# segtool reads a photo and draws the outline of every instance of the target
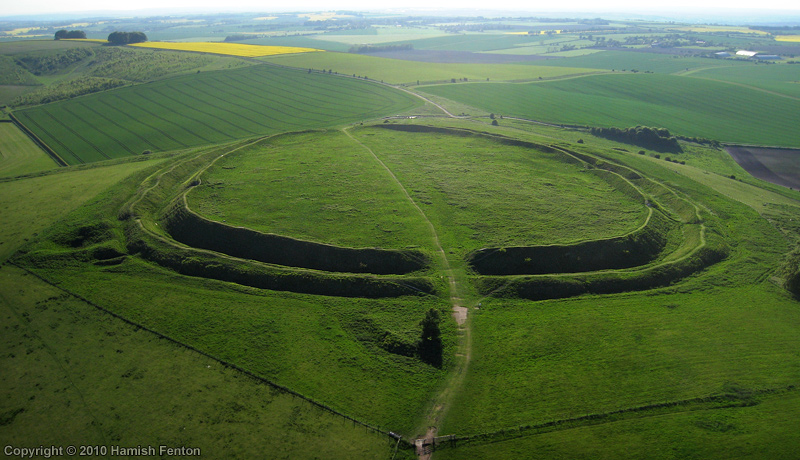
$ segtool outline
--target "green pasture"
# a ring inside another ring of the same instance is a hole
[[[800,100],[800,66],[794,65],[780,64],[782,65],[761,65],[725,67],[710,69],[701,69],[691,73],[691,77],[703,78],[722,81],[775,93],[779,93]]]
[[[406,43],[410,42],[414,44],[416,49],[427,49],[426,47],[418,48],[416,44],[425,42],[437,37],[446,36],[446,33],[434,28],[380,28],[368,29],[369,33],[364,33],[358,30],[346,30],[316,35],[314,39],[321,41],[346,44],[348,47],[353,45],[372,44],[377,45],[391,43]]]
[[[154,157],[153,161],[130,162],[102,167],[60,169],[34,177],[11,179],[0,182],[0,218],[3,224],[0,228],[0,262],[5,261],[22,245],[37,238],[41,232],[61,219],[71,211],[78,208],[99,193],[131,174],[160,161]],[[43,153],[29,156],[30,163],[15,166],[17,172],[34,167]],[[53,161],[47,158],[51,167],[55,167]]]
[[[444,370],[425,364],[417,358],[388,351],[384,344],[387,337],[413,345],[421,337],[419,323],[429,308],[446,309],[445,305],[438,297],[404,297],[380,299],[339,298],[254,289],[212,280],[182,276],[132,255],[110,264],[94,258],[104,251],[126,251],[123,236],[124,224],[115,216],[147,177],[156,177],[173,166],[166,165],[139,172],[97,197],[89,204],[60,219],[38,243],[31,242],[17,259],[50,281],[119,315],[293,390],[348,415],[384,429],[414,436],[430,395],[443,377],[452,357],[446,356]],[[446,349],[453,348],[452,326],[446,323],[442,327]]]
[[[439,427],[439,434],[471,435],[489,432],[488,437],[436,452],[440,458],[516,458],[528,448],[552,458],[579,457],[599,438],[633,436],[629,444],[606,448],[611,458],[626,446],[644,455],[658,448],[684,449],[702,443],[737,446],[744,432],[755,443],[769,435],[792,442],[794,434],[783,421],[796,412],[792,387],[800,377],[797,301],[771,282],[790,241],[764,217],[777,206],[791,215],[795,200],[722,175],[740,173],[723,152],[693,146],[686,151],[687,166],[635,153],[637,149],[583,133],[501,119],[495,128],[487,120],[406,120],[405,124],[468,129],[564,147],[630,165],[637,173],[665,185],[700,205],[709,230],[732,246],[730,258],[670,287],[650,291],[537,302],[508,298],[470,299],[471,361]],[[463,254],[480,247],[571,242],[625,233],[640,225],[648,209],[560,154],[500,143],[484,136],[390,130],[392,122],[347,128],[355,140],[338,130],[279,135],[220,160],[200,177],[201,185],[188,195],[192,206],[209,217],[270,232],[284,224],[287,235],[357,245],[381,236],[387,244],[431,246],[430,233],[400,189],[402,185],[433,225],[457,278],[456,293],[470,293],[474,289],[463,275]],[[223,282],[180,275],[127,253],[117,213],[147,178],[158,176],[155,167],[138,171],[48,228],[29,241],[15,262],[110,311],[247,370],[365,422],[409,437],[424,433],[426,414],[453,370],[457,334],[444,299],[430,296],[381,299],[339,298],[254,289]],[[299,399],[292,402],[272,390],[263,413],[227,403],[229,384],[224,392],[203,391],[202,398],[224,398],[204,415],[239,421],[235,429],[219,423],[191,431],[210,451],[245,455],[250,452],[225,441],[225,436],[253,436],[251,427],[260,427],[259,440],[277,452],[301,457],[353,441],[359,450],[330,455],[392,458],[386,439],[320,414]],[[412,343],[419,335],[419,322],[430,307],[443,312],[446,362],[442,371],[381,347],[386,334]],[[119,373],[89,399],[102,407],[113,383],[137,394],[127,381],[161,385],[165,396],[175,392],[132,357]],[[567,422],[561,427],[509,436],[516,428],[630,409],[612,422]],[[121,417],[118,421],[96,420],[98,437],[107,431],[135,443],[139,419]],[[173,344],[160,351],[130,342],[120,331],[121,345],[106,338],[127,357],[136,350],[172,365]],[[172,410],[189,430],[199,422],[194,408],[176,403]],[[32,316],[48,323],[65,315],[53,300]],[[103,263],[92,255],[109,246],[126,254],[115,264]],[[78,375],[92,376],[98,364],[69,355]],[[12,419],[22,427],[39,417],[32,407]],[[107,227],[92,241],[76,244],[76,234]],[[149,439],[174,425],[165,421],[140,435]],[[17,185],[42,178],[66,176],[67,172],[3,183]],[[657,438],[644,446],[633,433]],[[123,410],[133,399],[122,398],[113,409]],[[71,329],[71,320],[46,337]],[[86,346],[105,351],[103,343],[88,342]],[[284,446],[274,445],[281,435],[290,439]],[[369,150],[393,173],[396,183]],[[299,432],[314,437],[304,445]],[[321,446],[332,435],[338,443]],[[275,414],[253,421],[254,414]],[[38,219],[30,211],[19,218]],[[252,398],[267,398],[254,389]],[[108,171],[108,167],[75,172]],[[71,398],[71,389],[58,397]]]
[[[207,218],[260,231],[346,247],[376,247],[401,249],[410,246],[432,251],[430,232],[422,218],[390,176],[369,152],[340,131],[330,131],[276,136],[251,148],[236,152],[217,162],[201,176],[201,184],[187,195],[190,207]]]
[[[234,284],[181,276],[135,258],[131,258],[122,264],[108,268],[96,268],[91,263],[65,264],[55,261],[35,271],[61,286],[115,313],[183,343],[236,365],[350,416],[387,431],[394,431],[409,437],[418,434],[416,428],[426,408],[426,402],[446,373],[416,359],[391,353],[380,347],[387,332],[413,343],[420,335],[419,323],[429,308],[446,308],[439,299],[414,297],[376,300],[305,295],[240,287]]]
[[[59,40],[47,39],[45,40],[25,40],[6,42],[0,42],[0,54],[5,55],[12,55],[40,51],[46,51],[61,50],[73,48],[93,48],[103,46],[99,42],[89,42],[74,40]]]
[[[521,117],[548,122],[596,126],[630,127],[639,125],[664,127],[679,135],[707,138],[730,142],[786,146],[800,146],[800,133],[794,128],[800,124],[800,115],[795,101],[779,96],[723,83],[699,79],[652,74],[619,74],[591,76],[554,82],[520,84],[456,84],[425,87],[423,91],[498,114]]]
[[[436,452],[435,459],[453,460],[465,458],[511,460],[522,458],[549,460],[644,458],[659,460],[678,459],[783,458],[789,459],[795,456],[794,446],[800,442],[794,422],[800,415],[800,397],[795,389],[774,394],[758,395],[736,407],[685,407],[670,413],[652,411],[632,414],[628,417],[613,417],[609,419],[542,431],[516,437],[515,430],[509,430],[508,439],[475,444],[457,443],[455,449],[445,448]]]
[[[57,164],[27,136],[12,123],[0,123],[0,177],[7,177],[32,173],[55,168]]]
[[[448,134],[412,133],[372,127],[356,130],[352,133],[373,151],[394,173],[436,228],[444,248],[458,257],[483,247],[521,246],[564,243],[622,235],[642,225],[647,214],[645,206],[629,197],[559,154],[524,147],[508,146],[485,138]]]
[[[456,80],[466,78],[472,81],[501,80],[534,80],[540,77],[549,79],[594,72],[588,69],[504,64],[487,65],[479,64],[441,64],[382,58],[372,56],[346,53],[305,53],[301,54],[276,56],[264,58],[265,61],[286,66],[309,69],[332,70],[340,74],[362,76],[395,84],[410,84]]]
[[[705,397],[724,393],[730,384],[748,390],[784,388],[797,382],[800,377],[800,364],[796,359],[787,359],[799,345],[795,332],[800,323],[796,302],[773,286],[748,286],[740,288],[731,286],[723,291],[708,288],[639,295],[604,296],[562,301],[533,303],[485,299],[481,308],[473,314],[474,339],[473,360],[462,392],[458,395],[449,417],[441,428],[442,433],[476,434],[529,424],[536,424],[652,404]]]
[[[0,55],[0,86],[35,86],[40,84],[34,75],[23,68],[17,65],[11,57],[4,55]]]
[[[338,125],[406,111],[420,104],[419,100],[409,95],[369,82],[270,66],[262,65],[221,72],[205,72],[107,92],[15,112],[18,118],[69,163],[76,164],[140,154],[146,150],[157,152],[287,131]]]
[[[161,339],[153,334],[119,320],[15,267],[3,266],[0,270],[0,316],[3,320],[0,385],[3,391],[0,407],[3,423],[0,441],[26,446],[79,444],[128,447],[154,445],[197,447],[205,457],[268,457],[389,458],[394,444],[390,438],[367,431],[304,401],[259,382],[202,355]]]
[[[330,41],[324,39],[324,35],[314,35],[310,36],[300,35],[294,35],[282,36],[278,35],[264,38],[258,38],[241,41],[241,43],[271,46],[281,46],[302,47],[320,49],[328,51],[343,52],[347,52],[352,45],[345,43]]]
[[[412,42],[414,49],[425,50],[457,51],[486,52],[497,50],[503,50],[508,48],[538,44],[544,40],[552,41],[553,37],[542,35],[520,35],[489,33],[467,33],[465,34],[449,35],[438,37],[434,37],[415,40]]]
[[[581,40],[574,36],[559,36],[562,37],[558,39],[544,40],[530,44],[519,44],[507,49],[487,51],[483,53],[522,55],[570,56],[573,55],[578,56],[584,54],[590,54],[601,50],[583,50],[583,53],[575,53],[585,47],[594,45],[594,41],[585,40]],[[573,46],[578,49],[561,51],[563,46]]]
[[[637,70],[641,72],[647,72],[669,74],[713,67],[736,67],[752,65],[752,63],[720,59],[693,57],[685,57],[667,54],[629,51],[601,51],[593,54],[541,62],[537,61],[534,65],[560,66],[601,69],[608,70]]]

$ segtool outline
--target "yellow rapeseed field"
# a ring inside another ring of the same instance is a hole
[[[775,37],[776,42],[777,41],[788,42],[793,42],[800,43],[800,35],[780,35]]]
[[[221,42],[146,42],[129,45],[145,48],[200,52],[245,57],[258,57],[287,54],[322,51],[317,49],[309,48],[278,46],[267,46],[244,44]]]

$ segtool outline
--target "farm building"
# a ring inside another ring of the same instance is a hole
[[[713,56],[720,58],[726,58],[731,56],[731,54],[727,52],[718,52],[713,54],[715,55]]]
[[[764,55],[758,54],[752,57],[753,59],[764,60],[779,60],[783,59],[779,56],[777,55]]]
[[[738,56],[749,57],[753,57],[757,55],[759,53],[752,51],[742,50],[738,50],[736,54]]]

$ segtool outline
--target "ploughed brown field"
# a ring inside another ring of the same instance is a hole
[[[755,177],[776,184],[800,190],[800,149],[761,148],[749,147],[727,147],[726,150],[738,164]]]

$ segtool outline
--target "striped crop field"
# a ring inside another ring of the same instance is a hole
[[[15,112],[18,119],[71,165],[139,154],[146,150],[157,152],[277,133],[334,126],[406,111],[422,103],[416,97],[367,81],[264,65],[260,65],[223,72],[205,72],[97,94]]]
[[[281,46],[267,46],[236,43],[214,42],[145,42],[128,45],[143,48],[197,52],[244,57],[259,57],[288,54],[304,53],[309,52],[319,52],[324,50],[312,48]]]
[[[726,142],[795,147],[800,145],[800,107],[796,98],[771,93],[727,83],[696,78],[654,74],[606,74],[551,82],[520,84],[498,83],[467,83],[424,87],[426,92],[495,113],[555,123],[600,126],[626,127],[640,125],[664,127],[679,135],[708,138]]]

